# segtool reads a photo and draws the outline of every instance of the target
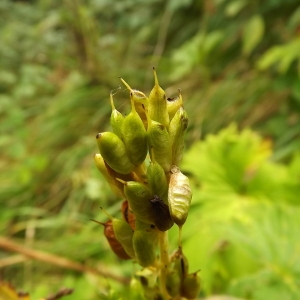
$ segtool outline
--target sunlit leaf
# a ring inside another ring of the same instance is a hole
[[[262,70],[268,69],[269,68],[273,65],[275,65],[280,73],[286,73],[293,61],[297,59],[299,60],[300,58],[300,38],[297,38],[283,45],[277,46],[275,46],[269,49],[260,59],[257,64],[258,68]]]
[[[271,143],[262,139],[250,130],[243,130],[239,132],[233,124],[216,135],[209,136],[204,140],[194,145],[187,154],[183,163],[182,169],[190,174],[192,179],[194,195],[185,230],[185,250],[193,264],[203,268],[203,275],[206,280],[203,284],[203,290],[209,292],[217,282],[225,285],[230,281],[231,291],[237,296],[246,297],[248,287],[255,284],[255,288],[269,288],[268,282],[260,283],[266,267],[271,277],[276,277],[279,283],[281,276],[288,282],[297,280],[296,274],[300,264],[298,257],[299,247],[297,243],[297,229],[299,221],[299,194],[300,190],[298,171],[299,160],[296,155],[290,167],[270,161],[270,155],[272,154]],[[285,288],[292,294],[292,288],[288,287],[288,283],[284,283]],[[255,274],[251,278],[250,273]]]

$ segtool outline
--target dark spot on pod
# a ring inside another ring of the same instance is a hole
[[[146,277],[142,276],[141,275],[140,280],[141,284],[145,287],[148,287],[148,281]]]
[[[186,274],[187,273],[186,266],[184,260],[184,258],[180,258],[180,262],[182,274]]]
[[[180,96],[175,96],[177,97],[174,97],[170,98],[172,97],[167,98],[168,103],[169,102],[173,102],[178,101],[179,97]]]
[[[126,199],[122,204],[122,208],[121,206],[122,214],[124,219],[128,224],[128,202]]]
[[[154,296],[154,300],[163,300],[164,298],[161,294],[157,294]]]
[[[149,200],[153,208],[154,212],[154,223],[158,230],[162,231],[166,231],[170,229],[173,225],[174,223],[171,217],[168,205],[167,205],[156,195],[155,194],[154,198]]]
[[[96,135],[96,139],[99,139],[101,137],[101,133],[99,133]]]

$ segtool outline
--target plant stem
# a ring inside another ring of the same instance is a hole
[[[0,236],[0,249],[3,249],[19,253],[27,257],[47,263],[65,268],[85,273],[89,273],[106,277],[111,278],[115,280],[124,284],[129,284],[130,281],[129,278],[122,277],[116,274],[111,273],[104,265],[98,268],[95,268],[84,265],[64,257],[45,252],[29,248],[15,242],[10,239],[6,238],[7,237]]]
[[[168,232],[166,231],[164,232],[160,232],[159,234],[160,254],[161,265],[160,278],[160,289],[162,294],[166,300],[167,300],[171,299],[166,289],[166,275],[169,265],[170,260],[169,257],[169,249]]]
[[[179,226],[179,233],[178,242],[178,246],[181,250],[182,246],[182,226]]]

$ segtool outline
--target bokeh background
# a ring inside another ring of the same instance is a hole
[[[120,87],[120,75],[133,87],[148,93],[153,85],[152,66],[157,68],[160,84],[172,98],[180,87],[190,120],[186,141],[186,151],[182,169],[191,178],[194,193],[193,202],[188,220],[183,230],[184,251],[189,259],[191,272],[200,269],[203,285],[200,297],[204,299],[213,295],[226,295],[242,299],[265,300],[300,300],[300,14],[300,5],[298,0],[97,0],[38,0],[18,1],[0,0],[0,7],[0,177],[0,278],[10,282],[20,290],[29,291],[32,300],[51,294],[64,286],[76,289],[67,299],[118,299],[128,289],[121,281],[139,268],[130,262],[119,261],[109,249],[101,227],[89,219],[107,220],[98,207],[104,206],[110,214],[118,216],[121,202],[111,192],[93,163],[93,154],[97,152],[95,134],[109,129],[110,104],[109,92],[118,88],[114,97],[117,108],[125,113],[129,111],[128,92]],[[175,249],[178,231],[174,227],[169,235]],[[39,260],[44,253],[54,254],[47,261]],[[29,249],[34,260],[24,257],[24,249]],[[59,264],[59,258],[68,258],[65,268]],[[8,243],[23,245],[16,249]]]

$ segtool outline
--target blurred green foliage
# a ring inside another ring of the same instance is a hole
[[[184,246],[187,256],[191,258],[191,265],[202,268],[203,290],[208,293],[214,292],[227,293],[246,299],[298,299],[300,295],[299,281],[300,253],[298,231],[300,224],[300,209],[299,205],[300,185],[300,156],[298,152],[288,165],[277,163],[269,159],[272,154],[270,144],[248,129],[238,133],[236,126],[232,125],[215,136],[209,135],[204,142],[195,143],[186,155],[184,170],[190,174],[194,184],[193,206],[189,215]]]
[[[118,77],[122,76],[133,88],[150,91],[153,83],[151,68],[156,65],[161,85],[171,98],[181,88],[190,120],[190,126],[187,138],[188,150],[183,170],[191,175],[194,185],[193,207],[184,230],[184,248],[195,270],[201,269],[203,284],[202,295],[227,294],[247,299],[299,299],[300,263],[300,251],[297,233],[299,227],[300,165],[300,41],[300,8],[298,0],[168,0],[127,0],[121,1],[99,0],[74,0],[54,1],[46,0],[16,1],[2,0],[0,4],[0,149],[1,153],[0,172],[0,234],[33,248],[50,252],[95,266],[100,265],[119,274],[130,276],[132,266],[130,262],[119,262],[110,251],[98,225],[90,222],[90,218],[105,220],[98,206],[104,206],[112,214],[117,215],[120,206],[94,166],[92,156],[97,150],[95,139],[96,132],[107,130],[110,112],[109,92],[119,87]],[[22,289],[31,291],[32,299],[48,294],[64,285],[75,288],[75,293],[68,299],[100,299],[109,289],[122,291],[123,287],[114,281],[62,269],[54,266],[34,261],[3,267],[0,275]],[[115,97],[116,106],[124,112],[129,112],[129,106],[125,102],[128,92],[120,91]],[[8,252],[0,251],[0,261],[8,256]],[[258,134],[246,129],[239,133],[239,129],[251,127]]]

